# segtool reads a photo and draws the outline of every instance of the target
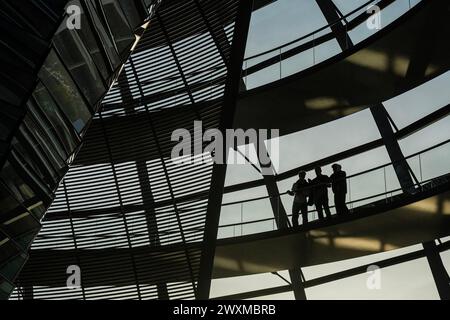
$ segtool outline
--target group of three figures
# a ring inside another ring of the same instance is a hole
[[[342,169],[341,165],[337,164],[332,164],[333,174],[329,177],[323,174],[320,167],[315,168],[316,177],[312,180],[310,179],[306,180],[306,171],[300,171],[298,175],[299,179],[293,184],[292,189],[288,191],[288,194],[294,197],[292,209],[292,223],[293,227],[299,226],[299,215],[301,212],[302,218],[302,224],[308,223],[308,206],[314,205],[318,214],[319,219],[324,219],[324,211],[327,218],[331,217],[328,195],[328,188],[331,187],[334,194],[334,199],[336,214],[341,215],[349,212],[345,202],[346,198],[347,190],[346,173]]]

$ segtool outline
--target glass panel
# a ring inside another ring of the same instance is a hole
[[[66,151],[62,144],[57,132],[48,119],[43,115],[41,111],[39,111],[35,105],[35,103],[30,100],[27,104],[30,112],[28,116],[32,119],[33,123],[37,123],[42,130],[44,134],[50,142],[55,148],[59,155],[62,159],[66,159],[69,155]]]
[[[440,120],[435,122],[419,131],[416,132],[398,141],[401,148],[405,155],[410,155],[428,148],[450,139],[450,132],[448,129],[450,126],[450,116],[446,116],[446,117]]]
[[[19,255],[9,261],[4,265],[0,268],[0,274],[7,279],[12,280],[14,279],[17,274],[20,270],[22,266],[25,262],[26,260],[25,255]]]
[[[33,231],[15,238],[15,242],[25,251],[27,251],[31,245],[38,232],[38,230],[33,230]]]
[[[254,223],[246,224],[242,225],[242,235],[257,233],[265,231],[274,230],[274,215],[269,198],[265,198],[260,200],[247,202],[243,203],[243,211],[242,213],[243,223],[258,220],[267,220]]]
[[[233,185],[250,181],[258,180],[262,179],[262,174],[257,170],[260,170],[254,145],[247,145],[243,146],[238,146],[239,153],[234,150],[230,149],[229,153],[227,169],[226,177],[225,182],[225,186]]]
[[[315,1],[278,0],[270,3],[262,8],[253,12],[251,20],[246,49],[244,68],[254,65],[261,57],[253,58],[251,57],[275,48],[273,52],[264,54],[263,56],[275,56],[287,51],[291,48],[299,46],[304,40],[288,45],[286,44],[312,33],[309,40],[319,39],[323,34],[332,34],[329,24]],[[279,61],[253,74],[245,75],[245,81],[248,90],[271,82],[298,72],[330,58],[342,52],[336,40],[333,39],[321,44],[317,43],[314,48],[285,59],[287,61]],[[381,13],[380,29],[387,26],[406,12],[421,0],[397,1],[385,7]],[[345,19],[344,27],[361,15],[365,15],[369,6],[364,5],[369,1],[362,0],[354,1],[339,1],[339,6],[343,8],[345,17],[339,16]],[[380,28],[369,28],[363,19],[356,27],[347,31],[354,45],[378,32]],[[402,59],[395,66],[407,66]],[[404,77],[405,68],[397,68],[396,72],[401,70]],[[278,46],[284,46],[281,50]],[[313,62],[304,63],[308,60]],[[371,3],[376,4],[376,0]],[[302,19],[297,18],[301,15]]]
[[[36,195],[29,185],[24,182],[17,174],[15,170],[11,165],[9,161],[6,161],[4,166],[1,172],[1,176],[3,177],[5,183],[18,201],[22,202],[34,198]]]
[[[354,10],[359,7],[364,5],[369,0],[333,0],[334,3],[339,10],[343,15],[347,15]],[[365,11],[366,7],[363,7],[363,11]],[[361,13],[361,10],[357,11]]]
[[[27,207],[28,211],[29,211],[39,220],[42,218],[47,209],[46,210],[46,206],[43,201],[35,201],[35,202],[31,204]]]
[[[278,0],[252,13],[249,32],[246,49],[246,57],[260,53],[289,42],[327,25],[327,22],[315,1],[282,0]]]
[[[421,155],[420,160],[420,166],[421,168],[420,175],[423,181],[435,178],[450,173],[450,161],[449,163],[450,155],[450,142],[435,149],[429,151]]]
[[[2,212],[0,214],[11,211],[19,207],[20,205],[17,201],[17,200],[13,198],[9,192],[3,184],[4,183],[0,183],[0,208],[2,208]],[[1,217],[0,215],[0,219],[2,219]]]
[[[389,165],[389,166],[385,167],[386,187],[387,191],[391,193],[390,194],[386,196],[391,196],[402,193],[404,191],[400,190],[397,190],[401,188],[397,175],[393,166]]]
[[[136,7],[136,2],[133,0],[120,0],[119,2],[125,14],[125,16],[128,20],[130,25],[133,29],[136,28],[141,25],[143,21]]]
[[[221,208],[220,220],[219,225],[224,227],[219,227],[219,238],[239,236],[243,234],[244,228],[241,224],[246,218],[246,221],[260,219],[258,218],[253,219],[250,212],[254,207],[245,203],[227,204],[229,203],[262,197],[267,197],[267,191],[265,186],[261,186],[259,187],[251,188],[229,193],[225,193],[223,197],[223,204]],[[270,203],[268,203],[268,206],[262,211],[254,213],[258,216],[264,217],[268,214],[269,217],[273,218],[273,212],[272,214]],[[235,226],[225,226],[230,224],[240,224]],[[267,230],[272,230],[272,222],[270,222],[270,228]],[[248,213],[244,218],[244,211]]]
[[[128,23],[127,18],[123,12],[120,6],[119,1],[115,0],[102,0],[104,11],[107,18],[109,27],[113,35],[116,45],[118,49],[119,53],[123,53],[132,45],[135,40],[135,37]]]
[[[360,199],[381,193],[387,192],[384,177],[384,168],[371,172],[365,173],[361,175],[355,176],[348,179],[349,193],[350,198],[354,201]]]
[[[84,103],[82,98],[71,78],[54,51],[55,50],[51,50],[39,74],[39,77],[54,98],[56,102],[61,108],[79,134],[84,128],[91,117],[91,114],[88,108]]]
[[[278,62],[271,65],[254,73],[250,74],[245,74],[245,82],[247,90],[261,86],[272,82],[281,79],[281,74],[280,63]]]
[[[97,41],[94,35],[94,31],[92,30],[91,25],[86,15],[82,10],[81,19],[81,24],[83,27],[77,30],[79,35],[93,60],[94,61],[104,80],[108,80],[110,71],[109,62],[105,61],[106,57],[104,51]],[[73,2],[81,8],[79,1]]]
[[[379,139],[380,135],[372,116],[369,110],[364,110],[328,123],[295,133],[282,136],[279,138],[279,157],[274,156],[272,151],[271,158],[275,167],[280,169],[278,172],[283,172],[318,160],[366,143]],[[279,166],[276,159],[279,158]]]
[[[267,195],[267,190],[265,186],[258,186],[260,187],[249,188],[242,190],[241,190],[234,192],[224,193],[222,203],[224,204],[239,201],[262,197],[266,197],[268,194]]]
[[[40,180],[46,181],[49,185],[51,190],[55,187],[59,180],[58,168],[54,167],[47,157],[44,150],[40,147],[39,143],[31,133],[22,125],[20,128],[20,136],[19,141],[24,144],[24,149],[30,150],[31,157],[25,160],[24,158],[18,157],[21,165],[27,168],[29,167],[29,163],[33,162],[40,166],[43,172],[45,172],[43,177],[42,175]],[[13,151],[12,154],[17,158],[17,153]]]
[[[52,194],[52,190],[56,187],[55,184],[49,186],[43,183],[43,181],[37,177],[35,173],[30,170],[27,166],[27,163],[20,158],[15,150],[12,150],[10,154],[9,160],[13,166],[15,170],[19,173],[24,180],[25,181],[30,184],[35,192],[39,192],[39,198],[34,197],[25,205],[34,205],[37,201],[41,202],[44,201],[48,204],[50,198]]]
[[[314,64],[317,64],[322,62],[342,52],[342,51],[336,39],[333,39],[326,42],[319,44],[318,45],[314,47]],[[316,39],[321,36],[330,32],[332,31],[328,28],[322,31],[321,31],[314,35]]]
[[[38,157],[29,154],[35,150],[31,146],[25,147],[19,141],[15,136],[12,141],[13,151],[22,162],[26,165],[28,169],[35,173],[39,178],[49,186],[55,182],[49,177],[53,177],[46,171],[45,165],[43,168],[43,162],[39,161]]]
[[[9,238],[0,231],[0,266],[12,257],[20,253],[19,249],[10,238]]]
[[[400,17],[405,13],[409,11],[411,3],[411,1],[410,0],[406,1],[407,0],[403,1],[393,1],[392,3],[382,10],[381,19],[381,24],[382,28],[386,27],[387,26],[396,20]]]
[[[77,83],[82,92],[91,105],[95,105],[106,90],[102,79],[99,74],[96,66],[78,33],[67,29],[64,22],[54,36],[54,46],[59,53],[63,62]]]
[[[38,144],[40,148],[47,157],[54,168],[59,172],[66,167],[64,160],[65,160],[58,151],[56,147],[51,141],[44,133],[38,125],[27,115],[23,122],[27,129],[35,139]]]
[[[51,123],[57,132],[59,137],[62,141],[65,147],[68,154],[72,153],[80,142],[79,138],[76,135],[73,128],[68,126],[65,121],[67,121],[62,113],[45,87],[39,82],[33,95],[40,108]],[[33,109],[32,105],[28,108]]]
[[[262,199],[251,201],[222,206],[221,213],[219,233],[219,238],[233,237],[269,231],[276,230],[277,226],[271,204],[269,198]]]
[[[439,109],[446,106],[450,103],[450,90],[448,90],[448,84],[450,81],[450,71],[449,71],[413,89],[387,101],[383,102],[383,104],[398,127],[402,128],[414,122]]]
[[[315,48],[310,48],[312,49],[303,50],[299,53],[291,57],[283,59],[281,62],[281,76],[284,77],[294,74],[298,72],[314,65],[315,63]],[[290,45],[284,47],[280,50],[282,54],[288,52],[292,49],[296,48],[304,44],[311,43],[309,42],[314,41],[315,36],[313,35],[300,41]]]
[[[118,53],[109,33],[105,28],[105,27],[99,19],[99,15],[90,0],[85,2],[88,8],[89,14],[93,22],[95,29],[106,52],[111,64],[112,70],[116,70],[121,63]]]
[[[211,298],[219,297],[228,295],[241,293],[264,289],[269,288],[286,285],[286,283],[283,279],[276,275],[271,273],[262,273],[258,274],[241,276],[237,276],[219,279],[213,279],[211,283]],[[277,273],[287,281],[291,281],[291,280],[288,270],[282,270]],[[230,261],[230,267],[234,266],[234,261]],[[239,265],[238,261],[236,261],[236,267],[240,266]]]
[[[26,212],[17,212],[17,215],[12,217],[6,221],[3,221],[1,227],[5,233],[12,238],[18,237],[32,230],[37,230],[40,226],[39,222],[28,212],[23,209]]]

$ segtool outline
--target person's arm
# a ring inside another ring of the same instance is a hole
[[[287,192],[290,196],[294,196],[295,194],[296,188],[296,184],[294,183],[290,191],[289,189]]]

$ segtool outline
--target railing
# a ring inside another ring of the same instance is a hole
[[[277,222],[274,217],[269,196],[262,196],[240,201],[229,202],[222,204],[221,219],[234,218],[235,222],[220,224],[218,238],[226,238],[277,230]],[[393,163],[387,163],[346,177],[348,189],[346,204],[353,213],[359,208],[384,200],[388,202],[392,201],[394,196],[403,194],[393,168]],[[417,181],[414,185],[419,192],[424,185],[432,186],[436,179],[449,174],[450,170],[448,159],[450,152],[450,138],[438,144],[410,155],[406,159]],[[287,213],[288,220],[291,221],[292,217],[290,213],[293,197],[289,196],[286,191],[277,196],[278,210],[283,205]],[[91,238],[106,239],[117,237],[117,233],[98,236],[88,235],[78,235],[76,239]],[[308,207],[308,222],[318,221],[317,211],[313,207]],[[159,231],[160,236],[178,235],[179,228],[173,228]],[[329,190],[330,208],[332,215],[336,214],[331,190]],[[145,237],[147,232],[130,232],[129,237]],[[70,235],[60,236],[48,235],[44,238],[53,239],[70,239]],[[204,229],[195,226],[185,229],[185,233],[202,231]],[[167,241],[167,245],[180,244],[176,241]],[[282,180],[291,180],[293,177]]]
[[[219,227],[219,238],[226,238],[276,230],[278,224],[273,213],[269,195],[240,201],[224,203],[222,207],[221,220]],[[393,163],[389,163],[350,175],[346,178],[348,190],[346,203],[349,209],[353,211],[357,208],[382,200],[391,201],[392,197],[403,193],[393,167]],[[415,180],[415,189],[420,192],[422,186],[431,183],[437,178],[448,174],[450,170],[448,159],[450,152],[450,138],[436,145],[405,157],[410,167]],[[290,214],[293,198],[284,192],[275,197],[279,208],[283,205],[288,215],[288,219],[293,218]],[[308,223],[318,220],[317,212],[314,207],[308,207]],[[332,193],[329,189],[330,208],[332,215],[336,214]]]
[[[365,3],[337,20],[333,23],[320,28],[308,34],[277,47],[255,55],[245,58],[243,66],[243,76],[247,91],[260,86],[283,78],[314,66],[333,57],[351,47],[352,44],[347,44],[347,48],[341,48],[336,41],[336,36],[331,30],[331,26],[340,25],[346,30],[341,36],[349,37],[354,45],[368,38],[400,17],[423,0],[372,0]],[[377,5],[380,9],[380,23],[379,27],[371,29],[366,24],[368,18],[371,14],[367,8],[372,5]]]

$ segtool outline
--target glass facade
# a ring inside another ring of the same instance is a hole
[[[418,4],[421,0],[407,1],[329,1],[329,5],[339,12],[339,20],[329,21],[319,5],[320,1],[308,1],[280,0],[253,13],[244,63],[244,79],[247,91],[271,83],[312,67],[338,55],[374,35],[381,29],[387,27]],[[367,23],[371,6],[376,6],[381,9],[380,14],[382,18],[379,28],[368,28]],[[343,47],[339,43],[339,35],[334,33],[333,26],[341,26],[349,38]]]
[[[73,0],[51,7],[5,1],[0,7],[0,15],[14,32],[0,37],[0,47],[9,44],[0,54],[0,157],[0,299],[36,299],[183,299],[216,298],[241,299],[330,299],[359,297],[367,265],[381,262],[389,280],[385,291],[366,296],[370,299],[387,298],[444,297],[434,284],[436,271],[429,255],[437,254],[448,269],[447,232],[450,142],[448,130],[450,97],[447,91],[450,63],[444,53],[448,46],[412,32],[434,17],[424,30],[437,32],[436,38],[450,36],[450,29],[442,23],[449,18],[439,1],[355,0],[303,1],[279,0],[260,6],[256,0],[247,13],[244,1]],[[229,153],[242,164],[216,165],[207,151],[197,156],[192,163],[178,163],[171,158],[173,130],[183,128],[195,137],[194,121],[202,121],[202,129],[237,127],[240,123],[266,130],[279,125],[281,136],[265,140],[262,146],[242,143]],[[300,171],[305,171],[307,185],[319,166],[328,178],[337,162],[346,173],[339,182],[347,189],[340,201],[327,181],[325,195],[329,199],[330,215],[323,217],[313,196],[308,194],[307,214],[294,223],[293,186]],[[393,292],[403,282],[404,269],[417,276],[426,293],[419,297],[412,287]],[[63,11],[69,4],[80,8],[81,29],[68,30],[69,15]],[[68,265],[82,269],[80,285],[73,289],[66,287]],[[381,26],[368,29],[369,7],[375,5],[381,10]],[[266,149],[274,175],[264,175],[259,150]],[[16,24],[18,17],[30,23],[26,33]],[[340,214],[339,201],[348,207],[347,215]],[[333,294],[338,286],[351,288]],[[402,44],[390,42],[404,37]],[[0,32],[8,29],[0,22]],[[12,55],[24,51],[16,60]],[[7,72],[18,69],[13,77]]]
[[[36,84],[22,81],[21,90],[14,88],[15,80],[3,77],[1,83],[2,103],[15,105],[21,112],[22,117],[17,117],[17,127],[4,134],[5,142],[10,144],[9,152],[2,156],[2,167],[0,177],[2,201],[0,221],[1,243],[0,276],[2,283],[1,297],[8,297],[12,284],[28,257],[28,250],[41,227],[41,219],[55,196],[55,192],[79,148],[87,127],[98,108],[103,97],[129,55],[140,28],[152,12],[148,10],[153,2],[126,2],[123,11],[119,1],[105,1],[101,6],[90,0],[51,2],[50,6],[37,2],[6,1],[0,5],[0,13],[8,29],[2,42],[9,48],[1,55],[2,71],[6,68],[13,51],[17,54],[17,77],[17,81],[31,79],[37,73]],[[67,21],[69,17],[64,9],[75,4],[81,11],[81,30],[69,30]],[[18,28],[19,21],[28,21],[27,30]],[[126,14],[130,11],[134,12],[129,21]],[[26,45],[35,45],[35,49],[27,49]],[[35,53],[34,60],[26,56]],[[15,33],[17,39],[8,38]],[[26,37],[34,39],[29,44]],[[42,49],[46,44],[50,49]],[[25,68],[33,68],[32,73]]]
[[[194,298],[199,275],[200,250],[194,245],[203,237],[207,203],[206,198],[196,199],[199,193],[206,195],[211,185],[212,162],[178,165],[170,160],[170,134],[177,125],[191,129],[193,119],[201,117],[207,127],[215,127],[219,124],[227,76],[227,62],[230,57],[230,42],[233,38],[238,1],[231,1],[223,6],[217,1],[200,1],[200,9],[190,3],[162,5],[125,66],[118,80],[102,101],[101,109],[93,109],[90,102],[95,101],[99,74],[114,66],[114,46],[106,41],[103,54],[96,55],[98,44],[84,50],[78,46],[85,39],[94,39],[86,29],[79,35],[59,29],[53,42],[55,62],[40,75],[41,84],[33,102],[45,105],[53,118],[66,120],[58,129],[64,133],[61,138],[68,139],[73,136],[84,142],[64,179],[56,190],[54,201],[42,221],[42,228],[32,245],[30,252],[47,255],[56,262],[43,265],[40,258],[29,260],[17,282],[19,286],[12,297],[41,299],[62,297],[83,299],[110,298],[152,299],[183,298]],[[126,1],[104,1],[104,11],[116,25],[111,31],[112,38],[121,42],[115,46],[128,47],[128,40],[122,35],[127,26],[122,18],[135,16],[130,12],[124,15],[117,12],[118,4],[129,7]],[[82,289],[65,292],[60,276],[67,263],[76,264],[83,270]],[[219,11],[224,24],[220,25],[220,20],[202,21],[202,14],[212,15]],[[76,83],[92,68],[100,73],[93,72],[87,81]],[[52,92],[56,89],[66,90],[68,82],[75,85],[76,91]],[[92,19],[93,30],[104,21]],[[54,276],[56,284],[48,286],[45,282]],[[97,61],[97,57],[108,57],[100,65]],[[87,6],[85,12],[98,9],[94,6]],[[90,268],[92,261],[102,268]],[[182,11],[186,14],[180,20],[177,13]],[[179,28],[186,30],[187,35],[179,34]],[[34,277],[38,271],[45,277]],[[65,81],[61,86],[54,81]],[[63,109],[60,99],[65,99]],[[102,251],[101,256],[92,253]],[[57,70],[62,65],[65,71]],[[90,119],[92,110],[96,114]]]

